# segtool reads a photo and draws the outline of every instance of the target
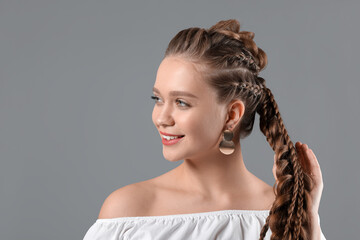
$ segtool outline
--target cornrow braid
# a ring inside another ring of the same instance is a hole
[[[263,87],[259,85],[250,83],[251,82],[236,82],[235,84],[238,89],[240,89],[240,91],[244,90],[248,90],[254,97],[257,97],[261,95],[263,90]]]
[[[259,72],[260,68],[256,63],[253,56],[250,51],[249,51],[245,48],[241,48],[241,52],[234,55],[234,58],[239,60],[241,62],[250,70],[255,74],[257,75]]]
[[[241,47],[239,52],[237,52],[230,54],[224,56],[228,63],[232,64],[234,63],[238,63],[239,66],[241,66],[245,67],[251,72],[255,75],[259,75],[258,74],[260,70],[260,67],[258,66],[254,57],[249,50],[244,47]]]

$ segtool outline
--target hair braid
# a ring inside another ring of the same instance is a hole
[[[276,174],[279,182],[275,192],[277,196],[271,209],[271,214],[267,218],[266,223],[261,232],[260,240],[264,238],[269,225],[272,231],[272,235],[271,239],[308,239],[308,234],[306,230],[308,223],[307,217],[305,211],[310,200],[305,192],[310,190],[306,189],[304,181],[307,179],[308,183],[306,186],[310,185],[309,178],[304,179],[304,173],[298,159],[296,150],[289,136],[279,112],[277,104],[270,89],[264,87],[264,93],[263,103],[258,109],[260,116],[260,128],[266,137],[270,145],[275,152],[277,169]],[[286,222],[284,218],[286,216]]]

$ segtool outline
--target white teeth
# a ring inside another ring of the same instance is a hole
[[[167,136],[163,135],[163,137],[167,140],[169,140],[174,139],[179,137],[177,136]]]

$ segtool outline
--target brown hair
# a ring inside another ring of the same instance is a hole
[[[235,98],[242,100],[245,106],[245,112],[238,125],[238,136],[245,139],[252,131],[256,113],[260,114],[260,129],[275,152],[277,169],[276,174],[278,182],[272,187],[276,197],[260,234],[260,240],[264,239],[269,226],[272,232],[271,240],[285,239],[290,240],[309,240],[309,234],[310,220],[307,211],[311,205],[311,199],[309,194],[313,186],[312,179],[303,169],[298,159],[298,155],[285,127],[276,102],[272,93],[266,86],[266,81],[257,75],[267,64],[267,57],[264,51],[254,43],[254,32],[240,31],[240,23],[234,19],[219,21],[219,22],[208,29],[194,27],[182,30],[175,35],[168,45],[164,57],[173,56],[178,56],[192,62],[201,75],[216,91],[218,103],[228,103]]]

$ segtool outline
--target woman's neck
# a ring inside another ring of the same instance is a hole
[[[247,191],[251,184],[253,175],[247,170],[243,160],[240,144],[235,145],[235,151],[230,155],[225,155],[218,151],[200,157],[189,159],[184,159],[184,162],[176,168],[174,172],[177,183],[181,184],[181,187],[187,191],[196,193],[212,199],[227,198],[236,193]]]

